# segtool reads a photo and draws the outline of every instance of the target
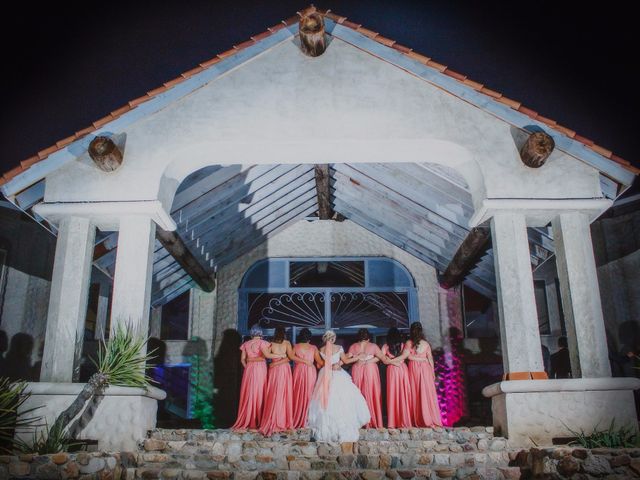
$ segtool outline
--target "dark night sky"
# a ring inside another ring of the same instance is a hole
[[[15,37],[2,32],[4,49],[1,171],[5,170],[153,88],[291,15],[308,5],[309,1],[280,0],[273,2],[183,2],[125,3],[105,2],[99,10],[72,9],[61,2],[48,2],[47,7],[35,7],[27,1],[16,5],[20,12],[4,20],[18,27],[21,34]],[[640,160],[638,136],[634,130],[638,109],[637,80],[631,75],[632,59],[638,57],[635,19],[621,3],[607,2],[594,12],[557,6],[560,2],[412,2],[371,0],[366,2],[342,0],[316,3],[433,58],[567,126],[638,165]]]

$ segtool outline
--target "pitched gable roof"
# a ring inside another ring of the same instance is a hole
[[[294,27],[301,18],[313,12],[321,13],[329,21],[358,33],[408,58],[434,70],[439,73],[508,108],[525,116],[582,145],[591,151],[634,175],[640,174],[640,169],[605,148],[548,118],[497,92],[437,62],[432,59],[396,42],[330,11],[318,9],[312,5],[300,11],[296,15],[277,24],[226,51],[219,54],[188,71],[122,106],[85,128],[28,158],[12,169],[4,173],[0,179],[0,186],[6,184],[49,158],[54,154],[85,138],[88,134],[96,132],[147,103],[195,76],[210,69],[222,61],[233,57],[275,35],[281,30],[288,28],[294,31]],[[44,177],[45,173],[28,184],[17,185],[10,193],[15,194]]]

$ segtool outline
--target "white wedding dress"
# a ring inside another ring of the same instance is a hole
[[[327,442],[355,442],[359,440],[359,429],[370,421],[370,413],[365,400],[360,391],[353,382],[350,375],[342,369],[332,371],[328,397],[327,408],[323,409],[318,391],[325,375],[324,367],[319,373],[315,389],[309,406],[308,425],[311,428],[316,441]],[[333,354],[330,359],[331,365],[338,363],[343,350],[341,346],[339,351]],[[324,353],[320,352],[323,359],[327,363]]]

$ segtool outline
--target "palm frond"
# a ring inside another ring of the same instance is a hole
[[[33,433],[33,438],[30,443],[23,440],[16,440],[15,445],[16,449],[22,453],[30,453],[42,455],[66,452],[72,447],[80,444],[71,438],[62,425],[55,423],[51,428],[47,425],[42,429]]]
[[[0,377],[0,452],[5,453],[11,453],[15,446],[14,435],[16,431],[24,432],[35,427],[41,419],[30,414],[38,408],[32,408],[20,411],[20,407],[27,401],[30,395],[25,393],[26,382],[13,382],[7,378]]]
[[[130,326],[119,323],[108,340],[102,339],[96,364],[99,372],[106,376],[110,385],[146,388],[151,385],[152,379],[146,375],[145,367],[149,367],[149,363],[154,357],[153,352],[146,352],[147,338],[137,332]]]

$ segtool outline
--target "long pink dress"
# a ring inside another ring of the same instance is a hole
[[[293,371],[293,428],[303,428],[307,426],[308,410],[310,400],[317,378],[317,373],[315,365],[307,365],[301,362],[296,362]],[[313,345],[307,344],[307,349],[301,348],[299,343],[294,346],[294,352],[297,357],[307,360],[313,361],[318,348]]]
[[[408,364],[409,378],[411,387],[413,419],[415,427],[425,427],[442,426],[441,417],[435,385],[435,378],[433,369],[429,361],[415,361],[409,360]],[[427,345],[423,352],[418,352],[410,340],[404,348],[411,347],[411,355],[423,358],[431,358],[431,348]]]
[[[257,429],[260,424],[267,381],[267,367],[265,359],[261,352],[262,348],[269,346],[269,342],[259,339],[252,339],[242,344],[240,349],[246,353],[248,359],[262,359],[262,361],[248,361],[242,377],[239,406],[237,419],[232,428],[237,430],[252,429]]]
[[[274,360],[270,366],[269,371],[264,405],[261,424],[259,430],[263,435],[268,436],[276,432],[293,429],[293,406],[292,377],[291,368],[288,360],[281,364],[282,360]]]
[[[412,394],[409,379],[408,366],[404,362],[399,365],[387,365],[386,369],[387,411],[387,418],[388,428],[411,428],[413,425],[412,417],[411,400]],[[392,359],[396,357],[389,351],[389,347],[385,344],[382,349],[382,353]]]
[[[377,363],[363,363],[357,362],[353,364],[351,372],[353,382],[360,390],[365,399],[370,411],[371,420],[364,428],[383,428],[381,401],[381,385],[378,366]],[[370,342],[358,343],[353,344],[349,349],[349,353],[356,355],[363,353],[370,355],[381,352],[379,348],[376,344]]]

